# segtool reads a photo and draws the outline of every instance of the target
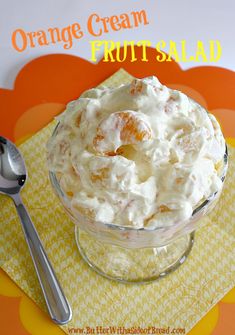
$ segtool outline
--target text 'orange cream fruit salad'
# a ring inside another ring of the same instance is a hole
[[[218,173],[218,166],[223,160],[225,149],[225,142],[219,125],[214,116],[208,113],[205,109],[182,93],[168,88],[160,83],[155,76],[142,79],[134,79],[131,84],[113,88],[103,88],[87,90],[78,100],[70,102],[59,120],[59,125],[55,134],[48,143],[48,155],[49,169],[56,173],[61,188],[68,198],[71,210],[75,216],[84,215],[92,220],[124,226],[153,228],[171,225],[190,218],[193,211],[201,201],[222,188],[222,183]]]

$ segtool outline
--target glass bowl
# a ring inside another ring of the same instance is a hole
[[[89,266],[104,277],[126,283],[145,283],[150,282],[165,276],[179,267],[187,258],[191,250],[194,243],[194,231],[203,224],[202,218],[208,214],[214,207],[219,198],[223,187],[201,203],[193,212],[191,217],[187,220],[176,223],[166,227],[148,228],[137,228],[120,226],[113,224],[109,224],[96,221],[76,212],[76,217],[70,206],[70,200],[61,188],[55,172],[49,171],[49,176],[53,189],[69,216],[75,224],[75,238],[80,254]],[[220,176],[223,186],[228,166],[228,157],[227,146],[225,146],[225,150],[222,169]],[[57,128],[56,128],[52,136],[55,136]]]

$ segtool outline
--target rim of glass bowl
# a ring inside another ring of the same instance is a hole
[[[166,228],[165,226],[146,228],[148,227],[134,228],[136,227],[124,226],[116,225],[112,223],[104,223],[100,221],[96,221],[91,219],[96,224],[100,225],[106,228],[109,228],[113,230],[126,231],[140,231],[151,232],[159,230]],[[222,189],[223,185],[222,185],[221,189],[217,191],[212,194],[197,207],[194,209],[191,218],[192,218],[197,214],[203,211],[204,207],[213,202],[213,201],[216,197],[216,196],[220,191]],[[49,175],[51,183],[56,191],[58,193],[69,202],[70,200],[67,196],[62,190],[60,186],[59,182],[55,173],[49,170]],[[224,163],[223,169],[221,173],[220,178],[223,184],[225,179],[228,167],[228,150],[226,142],[225,143],[225,152],[223,158],[223,165]],[[52,138],[53,137],[55,136],[59,126],[60,122],[58,122],[52,134]],[[76,218],[72,213],[70,213],[76,221],[77,220],[78,220],[77,216]],[[171,227],[176,225],[175,223],[173,224],[167,227],[167,228],[171,228]],[[86,217],[81,214],[81,217]]]

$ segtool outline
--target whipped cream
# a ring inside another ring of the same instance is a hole
[[[170,89],[160,83],[155,76],[142,79],[134,79],[130,85],[123,85],[117,88],[100,88],[88,90],[77,100],[70,102],[62,116],[56,133],[48,143],[48,157],[49,169],[56,173],[62,190],[66,193],[73,213],[87,216],[94,220],[123,226],[142,227],[159,227],[166,226],[189,219],[200,202],[222,188],[222,183],[217,170],[218,164],[222,162],[225,149],[225,142],[219,125],[214,116],[210,114],[201,106],[181,92]]]

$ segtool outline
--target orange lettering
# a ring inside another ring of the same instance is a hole
[[[81,27],[78,23],[74,23],[73,25],[72,23],[72,36],[73,34],[74,38],[79,39],[82,37],[83,37],[83,32],[81,31]]]
[[[29,37],[30,47],[34,48],[35,47],[34,38],[36,37],[36,33],[34,32],[30,32],[26,34],[28,35],[27,36]]]
[[[132,17],[133,15],[134,22],[134,26],[137,27],[142,23],[142,20],[144,25],[145,25],[149,24],[145,10],[141,10],[140,12],[136,11],[137,12],[131,12]]]
[[[93,18],[97,24],[98,23],[100,22],[100,17],[95,13],[91,15],[90,15],[87,22],[87,27],[90,34],[94,36],[101,36],[102,32],[102,31],[101,27],[98,32],[99,33],[95,33],[95,31],[93,29]]]
[[[118,16],[114,15],[115,16],[111,16],[110,19],[110,25],[112,29],[112,30],[116,31],[119,31],[121,28],[121,23],[120,25]]]
[[[109,22],[109,18],[107,17],[103,17],[105,18],[101,18],[101,20],[103,23],[104,32],[107,33],[109,32],[107,24]]]
[[[55,27],[56,28],[49,28],[48,31],[50,34],[51,39],[51,43],[56,44],[54,43],[59,42],[61,41],[59,28]],[[57,36],[56,35],[56,40],[54,34],[55,32]]]
[[[69,49],[71,48],[73,44],[72,39],[71,26],[69,26],[64,28],[63,28],[61,32],[61,36],[64,43],[65,42],[63,46],[64,49]]]
[[[48,43],[45,31],[42,30],[37,32],[38,40],[38,44],[42,46],[45,45],[49,45],[49,43]]]
[[[128,29],[132,28],[132,26],[130,22],[130,20],[128,14],[124,13],[125,14],[121,14],[120,17],[122,21],[121,23],[121,27],[124,29]]]
[[[25,31],[21,29],[18,29],[14,31],[12,35],[12,44],[15,50],[19,51],[17,52],[22,52],[26,49],[27,45],[27,37]],[[18,33],[22,40],[22,47],[18,47],[20,46],[17,44],[17,35]]]

